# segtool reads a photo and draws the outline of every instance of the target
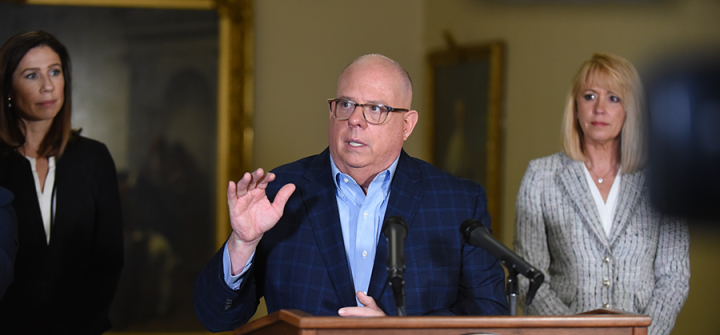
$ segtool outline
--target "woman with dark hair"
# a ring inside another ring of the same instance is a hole
[[[20,245],[15,262],[15,278],[0,303],[0,334],[43,333],[100,334],[110,328],[108,313],[123,263],[123,250],[121,210],[114,162],[104,144],[81,136],[71,128],[71,89],[70,60],[65,47],[54,37],[46,32],[36,31],[14,35],[0,49],[0,91],[2,95],[0,106],[0,185],[15,193],[14,206],[18,221],[18,237]]]
[[[572,87],[568,96],[562,126],[563,152],[531,161],[524,176],[517,197],[515,251],[543,271],[546,279],[525,314],[556,315],[574,314],[601,308],[609,308],[648,315],[652,317],[649,335],[669,334],[689,292],[689,239],[687,223],[683,220],[662,215],[650,205],[643,165],[645,154],[643,123],[643,90],[638,73],[631,63],[620,57],[608,54],[595,54],[585,61],[573,80]],[[521,288],[527,291],[527,281],[521,281]]]

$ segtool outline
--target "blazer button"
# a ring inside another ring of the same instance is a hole
[[[224,311],[228,311],[231,307],[232,305],[233,299],[229,298],[226,298],[224,306]]]
[[[609,287],[610,285],[610,280],[606,278],[606,279],[603,280],[603,284],[605,287]]]
[[[609,256],[606,256],[603,258],[603,262],[607,264],[610,263],[610,258]]]

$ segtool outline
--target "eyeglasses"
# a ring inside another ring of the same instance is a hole
[[[408,109],[395,108],[380,104],[361,104],[345,99],[328,99],[331,113],[336,119],[341,121],[348,120],[351,115],[354,111],[356,107],[361,107],[362,109],[364,119],[370,124],[378,125],[384,123],[387,119],[389,112],[406,112],[410,110]]]

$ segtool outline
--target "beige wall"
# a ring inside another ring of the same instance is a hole
[[[426,135],[430,125],[423,115],[427,86],[425,56],[429,50],[445,47],[442,32],[448,29],[460,44],[475,44],[497,39],[503,39],[508,45],[506,100],[506,127],[503,207],[505,244],[512,245],[515,196],[529,160],[556,152],[560,149],[559,126],[565,97],[572,76],[582,62],[594,52],[616,53],[630,60],[642,71],[655,61],[668,54],[689,52],[720,43],[720,2],[714,0],[660,1],[649,0],[639,4],[622,4],[616,1],[581,4],[558,1],[517,1],[447,0],[338,1],[332,0],[290,1],[256,0],[256,63],[255,166],[269,168],[321,151],[327,146],[327,110],[325,100],[334,96],[337,77],[347,63],[361,54],[379,52],[396,59],[408,69],[415,83],[414,107],[420,111],[420,122],[405,148],[412,155],[427,159]],[[679,318],[675,334],[698,333],[720,333],[720,321],[712,317],[713,298],[720,298],[714,281],[719,272],[707,265],[720,250],[715,242],[720,236],[717,231],[705,232],[693,229],[691,250],[692,286],[690,298]]]
[[[449,30],[460,44],[470,44],[497,39],[506,41],[508,49],[504,194],[503,205],[504,209],[503,242],[512,246],[515,197],[529,160],[560,151],[559,126],[565,99],[571,79],[581,62],[595,52],[610,52],[623,56],[636,65],[641,72],[668,55],[685,55],[720,45],[720,2],[711,0],[663,1],[647,1],[643,4],[624,4],[608,1],[572,5],[558,1],[552,3],[504,4],[500,1],[458,0],[426,0],[425,41],[427,50],[443,46],[442,31]],[[720,334],[720,322],[712,311],[717,310],[716,301],[720,296],[716,281],[720,272],[714,264],[719,252],[720,228],[713,230],[701,229],[696,225],[691,228],[691,292],[685,307],[678,318],[674,334]]]
[[[529,161],[559,151],[560,147],[559,127],[564,103],[571,79],[581,63],[595,52],[615,53],[628,59],[641,70],[668,53],[676,53],[720,43],[720,2],[708,0],[670,1],[648,1],[644,4],[634,5],[608,1],[596,1],[600,4],[569,4],[558,1],[552,3],[504,4],[500,1],[456,0],[427,0],[425,13],[434,13],[425,18],[426,28],[425,41],[427,48],[443,47],[441,31],[449,30],[460,44],[471,44],[496,39],[505,40],[508,46],[505,168],[504,191],[505,243],[512,243],[515,197],[522,177]]]
[[[255,66],[254,166],[270,169],[306,156],[319,153],[327,147],[327,132],[329,111],[326,99],[335,97],[337,78],[346,65],[358,56],[369,53],[381,53],[401,63],[410,74],[417,89],[425,87],[423,55],[425,51],[423,36],[424,2],[412,0],[385,1],[381,0],[352,1],[314,0],[297,1],[262,0],[254,2],[256,41]],[[419,124],[404,147],[410,155],[425,158],[423,120],[421,115]],[[422,113],[425,101],[416,93],[412,107]],[[263,301],[255,317],[267,314]]]
[[[263,0],[255,2],[256,38],[256,95],[254,165],[258,167],[271,168],[320,152],[326,148],[329,111],[326,99],[335,97],[337,78],[345,66],[358,56],[369,53],[381,53],[396,60],[405,66],[413,79],[415,87],[425,87],[422,57],[424,53],[423,28],[424,9],[422,1],[409,0],[393,1],[374,0],[364,1],[343,1],[321,0],[293,1]],[[410,154],[423,157],[423,129],[417,129],[404,146]],[[421,96],[416,95],[412,107],[422,111],[424,102]]]

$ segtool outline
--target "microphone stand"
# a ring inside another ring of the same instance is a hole
[[[518,273],[514,267],[508,267],[508,274],[506,286],[506,292],[508,296],[509,306],[511,316],[518,316],[518,306],[517,302],[518,294]]]
[[[494,238],[482,222],[472,219],[468,219],[463,222],[460,227],[460,233],[468,244],[482,248],[498,259],[503,266],[507,269],[508,273],[506,289],[510,311],[510,315],[517,316],[518,312],[517,300],[518,292],[518,274],[521,274],[529,279],[529,288],[526,298],[525,311],[531,303],[538,289],[544,280],[544,275],[523,259]]]
[[[524,314],[526,314],[529,306],[533,300],[535,295],[537,291],[544,281],[544,275],[539,271],[535,269],[531,269],[527,274],[526,278],[527,277],[529,281],[529,285],[528,290],[525,301]]]
[[[508,274],[506,286],[506,293],[508,296],[509,307],[511,316],[518,316],[518,286],[519,288],[518,279],[518,272],[514,266],[508,266],[503,262],[502,262],[508,270]],[[527,314],[527,310],[540,286],[544,280],[542,273],[532,268],[527,275],[529,282],[528,291],[526,295],[524,310]]]
[[[405,298],[404,279],[403,274],[405,270],[405,260],[403,252],[403,242],[408,232],[407,224],[400,216],[392,216],[383,223],[383,232],[388,240],[388,257],[387,261],[388,279],[390,286],[392,287],[396,304],[397,316],[406,316],[405,307]]]
[[[405,305],[405,300],[404,279],[400,276],[394,276],[389,279],[390,285],[392,287],[396,304],[396,310],[398,316],[406,316]]]

